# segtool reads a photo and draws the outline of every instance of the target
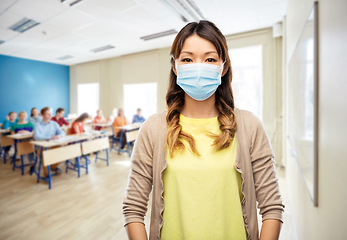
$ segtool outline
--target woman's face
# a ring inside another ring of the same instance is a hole
[[[181,65],[195,63],[204,63],[221,66],[223,62],[219,57],[219,55],[214,44],[207,40],[198,36],[198,35],[194,34],[186,39],[184,43],[180,54],[177,60],[177,65]]]
[[[101,115],[100,111],[97,111],[97,117],[101,117]]]
[[[27,114],[25,113],[20,113],[22,114],[18,114],[20,115],[18,116],[20,121],[23,122],[26,120],[27,116]]]
[[[33,116],[36,117],[40,114],[39,113],[38,109],[33,109],[32,112]]]

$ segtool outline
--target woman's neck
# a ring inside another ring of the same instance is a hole
[[[214,94],[209,98],[203,101],[197,101],[193,99],[186,94],[185,95],[185,101],[181,114],[189,118],[211,118],[215,117],[219,115],[219,113],[215,105],[215,94]]]
[[[28,123],[24,120],[25,121],[19,121],[18,124],[24,124]]]

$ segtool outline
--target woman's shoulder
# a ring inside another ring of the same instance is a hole
[[[158,113],[152,115],[145,120],[141,125],[141,129],[143,130],[147,130],[151,129],[151,131],[159,131],[166,128],[167,124],[166,123],[166,111]]]
[[[164,123],[165,122],[166,124],[166,115],[167,111],[162,112],[158,113],[152,115],[145,120],[143,124],[145,123],[156,124]]]
[[[236,121],[238,125],[243,124],[245,124],[256,125],[261,123],[261,121],[253,112],[246,110],[235,108],[234,111],[234,113],[236,117]]]

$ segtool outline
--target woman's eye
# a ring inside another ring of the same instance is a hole
[[[216,62],[216,60],[212,58],[210,58],[205,61],[209,62]]]
[[[182,62],[192,62],[192,60],[188,58],[184,58],[186,59],[182,59]]]

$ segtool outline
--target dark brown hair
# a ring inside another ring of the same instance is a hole
[[[17,113],[13,111],[12,111],[7,115],[9,116],[14,113]]]
[[[36,109],[38,109],[34,107],[34,108],[31,109],[31,115],[29,116],[33,117],[33,110]]]
[[[85,119],[89,117],[89,114],[87,113],[83,113],[76,119],[75,119],[74,123],[77,122],[81,122],[85,120]]]
[[[50,108],[48,107],[43,107],[45,108],[41,109],[41,115],[44,115],[46,111],[50,111]]]
[[[56,111],[56,113],[60,113],[64,111],[66,111],[62,108],[58,108]]]
[[[219,29],[210,21],[200,20],[202,21],[188,23],[177,35],[172,45],[171,52],[171,67],[168,90],[166,96],[167,110],[166,120],[168,125],[167,142],[170,155],[172,158],[175,149],[184,149],[185,145],[179,140],[179,138],[187,140],[193,153],[200,155],[196,147],[194,138],[189,134],[182,131],[182,127],[179,123],[180,117],[180,112],[184,106],[185,98],[185,94],[181,87],[176,84],[177,77],[174,71],[175,63],[175,59],[179,58],[182,49],[185,41],[187,38],[195,34],[209,41],[215,46],[220,58],[224,61],[224,75],[221,79],[221,85],[217,88],[215,98],[215,106],[219,112],[218,119],[220,125],[221,135],[210,134],[215,139],[212,145],[218,150],[226,149],[229,146],[235,135],[237,126],[234,114],[234,103],[233,92],[231,87],[232,77],[232,72],[226,39]]]

